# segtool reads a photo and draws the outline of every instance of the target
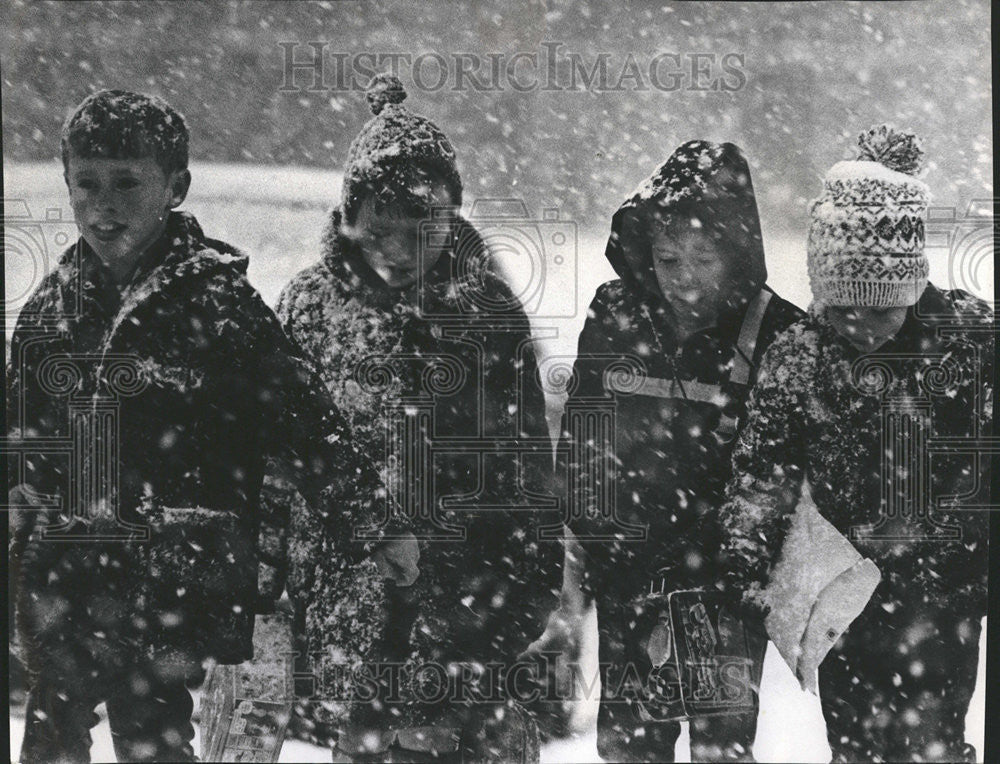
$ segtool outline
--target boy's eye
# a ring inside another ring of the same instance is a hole
[[[130,190],[136,188],[140,183],[134,178],[121,178],[116,181],[116,188],[120,190]]]
[[[90,179],[77,179],[74,184],[79,188],[85,190],[93,190],[97,186],[96,182]]]

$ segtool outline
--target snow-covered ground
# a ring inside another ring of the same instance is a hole
[[[761,686],[760,711],[755,749],[756,760],[763,762],[827,762],[830,755],[818,698],[799,689],[797,682],[771,644],[765,662]],[[600,762],[596,749],[596,734],[592,729],[575,738],[551,742],[542,748],[542,764],[561,762]],[[985,638],[980,644],[980,662],[976,689],[967,719],[966,740],[974,745],[982,758],[985,715]],[[330,762],[330,751],[296,740],[286,740],[279,762]],[[95,762],[115,761],[110,732],[102,712],[102,723],[94,730],[92,755]],[[24,724],[23,716],[11,714],[10,721],[10,744],[12,753],[15,757],[20,748]],[[690,761],[686,728],[677,746],[677,762]],[[592,719],[591,708],[583,712]]]
[[[318,244],[328,208],[340,195],[340,176],[333,172],[287,167],[194,164],[194,181],[185,208],[197,216],[209,236],[227,240],[251,254],[250,279],[272,306],[284,284],[300,269],[318,259]],[[63,237],[75,235],[59,164],[5,164],[5,296],[8,309],[16,310],[65,245]],[[603,254],[612,208],[598,219],[573,223],[577,243],[574,267],[537,263],[535,272],[544,274],[545,315],[533,321],[543,358],[571,360],[590,300],[597,286],[614,275]],[[771,645],[765,662],[756,750],[758,761],[821,762],[830,759],[818,699],[800,690],[794,678]],[[810,301],[805,261],[805,231],[788,231],[765,214],[762,221],[771,285],[783,296],[804,307]],[[581,726],[590,729],[579,738],[549,743],[543,751],[543,761],[596,761],[593,704],[580,710]],[[930,248],[931,279],[942,286],[964,286],[987,298],[993,294],[992,256],[981,260],[974,284],[966,275],[960,284],[949,273],[948,251]],[[977,685],[967,721],[967,739],[981,754],[985,719],[984,691],[985,658],[981,655]],[[280,761],[330,761],[329,752],[297,741],[287,741]],[[93,761],[115,761],[106,721],[94,731]],[[511,256],[504,259],[518,292],[532,294],[523,257]],[[16,755],[23,735],[23,719],[14,714],[10,718],[11,751]],[[516,224],[531,237],[541,211],[528,210],[530,220]],[[687,761],[687,734],[679,741],[678,761]],[[758,188],[762,212],[768,209],[766,188]],[[589,633],[589,658],[593,660],[595,633]]]

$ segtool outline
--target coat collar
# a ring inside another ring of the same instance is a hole
[[[880,354],[904,352],[908,349],[919,348],[921,352],[934,352],[933,348],[939,348],[949,343],[949,339],[935,330],[939,326],[962,321],[962,317],[944,292],[932,284],[928,284],[915,305],[909,307],[902,325],[895,335],[871,354]],[[855,359],[865,354],[841,336],[829,321],[823,308],[814,303],[809,307],[809,316],[819,329],[827,342],[842,347],[848,358]]]
[[[171,212],[163,234],[141,260],[130,281],[119,291],[110,271],[82,237],[64,253],[60,260],[60,266],[64,273],[61,283],[71,291],[78,280],[82,287],[82,301],[85,314],[96,311],[111,321],[106,337],[112,336],[121,324],[154,295],[169,294],[193,277],[205,277],[227,268],[246,274],[249,259],[237,249],[219,241],[207,239],[196,219],[187,212]],[[66,294],[64,300],[73,300],[73,295]],[[76,279],[78,267],[80,279]]]
[[[736,346],[744,318],[747,314],[750,304],[758,293],[754,293],[747,301],[735,306],[728,307],[721,311],[713,325],[698,331],[687,337],[682,343],[678,343],[674,332],[664,312],[667,308],[661,302],[641,300],[641,309],[652,325],[662,352],[683,357],[686,353],[695,352],[713,345],[722,351]],[[772,291],[766,285],[763,290]]]
[[[461,217],[454,220],[450,229],[451,243],[431,270],[424,274],[422,292],[416,305],[410,302],[405,290],[392,288],[367,264],[358,245],[343,233],[342,211],[338,208],[332,211],[324,233],[322,263],[340,284],[346,293],[359,297],[362,301],[397,314],[420,313],[427,307],[433,315],[465,314],[460,295],[477,293],[478,289],[497,290],[494,296],[499,303],[510,306],[495,312],[515,314],[521,312],[520,305],[509,292],[507,285],[498,275],[498,270],[482,237],[473,225]],[[471,257],[479,257],[482,261],[474,262]],[[459,262],[458,250],[463,254]]]

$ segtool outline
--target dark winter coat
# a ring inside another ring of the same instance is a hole
[[[426,276],[415,304],[393,290],[366,264],[356,245],[342,233],[340,211],[332,213],[321,261],[297,275],[281,293],[277,312],[287,332],[317,364],[330,393],[350,423],[358,447],[386,466],[388,486],[400,472],[387,465],[387,424],[400,419],[412,422],[424,405],[431,411],[435,449],[446,439],[485,439],[494,453],[479,457],[476,444],[457,445],[433,458],[433,504],[442,521],[459,529],[465,538],[427,539],[442,531],[425,519],[412,523],[420,547],[419,576],[410,587],[384,582],[371,561],[347,576],[329,561],[319,529],[306,526],[292,528],[290,591],[304,609],[310,652],[323,651],[335,664],[395,660],[414,666],[429,662],[508,663],[542,632],[560,584],[559,513],[539,510],[543,502],[528,493],[550,491],[551,453],[528,321],[518,301],[498,274],[475,228],[461,220],[449,232],[453,245]],[[524,474],[518,475],[513,457],[495,447],[503,445],[529,447],[534,453],[524,457]],[[410,708],[395,724],[415,723],[422,709]],[[538,530],[547,524],[555,528],[554,540],[541,541]],[[394,490],[412,496],[419,488],[400,485]],[[275,486],[274,501],[288,501]],[[332,703],[335,718],[346,709]],[[327,698],[337,693],[324,685]]]
[[[106,669],[129,661],[127,647],[197,662],[210,655],[222,662],[238,662],[251,656],[253,612],[257,602],[256,536],[260,521],[259,496],[266,458],[270,457],[315,505],[333,506],[348,526],[359,521],[350,511],[369,507],[376,489],[358,495],[363,480],[376,481],[377,474],[354,448],[346,426],[301,355],[246,278],[247,258],[222,242],[207,239],[192,215],[172,212],[163,236],[145,255],[130,283],[120,293],[109,271],[82,239],[68,249],[22,310],[12,341],[7,393],[10,434],[28,449],[23,465],[10,460],[10,485],[27,484],[37,493],[60,495],[63,511],[19,512],[10,554],[18,596],[18,620],[29,668],[68,671],[85,659],[77,650],[104,657]],[[91,519],[70,529],[92,536],[76,542],[41,539],[47,515],[50,526],[71,510],[76,495]],[[132,540],[100,540],[92,535],[124,532],[106,508],[116,496],[120,520],[133,525]],[[78,424],[81,416],[107,410],[114,407],[110,427],[92,433]],[[110,447],[117,478],[95,486],[101,457]],[[76,447],[82,462],[40,439],[79,440],[95,435]]]
[[[567,477],[572,528],[585,550],[585,588],[611,602],[624,602],[646,591],[661,571],[670,573],[666,585],[672,590],[715,583],[719,570],[714,561],[718,544],[710,522],[702,521],[719,508],[730,472],[730,456],[735,432],[742,424],[745,400],[760,358],[773,337],[803,314],[764,286],[766,271],[757,210],[746,162],[734,146],[692,142],[678,151],[671,163],[688,147],[700,154],[707,146],[715,161],[730,163],[743,175],[738,189],[712,197],[713,179],[695,188],[691,174],[677,178],[660,170],[614,214],[606,256],[621,278],[602,284],[591,303],[581,336],[564,418],[559,474]],[[669,322],[670,310],[655,277],[651,250],[635,224],[654,208],[667,225],[683,199],[684,213],[701,218],[706,224],[726,222],[732,257],[744,275],[740,291],[712,328],[694,333],[680,344]],[[576,451],[568,451],[574,440],[571,418],[597,406],[613,404],[613,431],[595,437],[593,430],[579,430]],[[747,316],[760,310],[758,331],[749,331],[753,349],[739,339]],[[719,179],[726,168],[720,168],[708,177]],[[599,511],[614,501],[614,513]]]
[[[888,597],[978,618],[986,613],[989,457],[975,458],[975,439],[990,434],[995,346],[991,313],[986,303],[959,290],[944,292],[930,284],[895,336],[875,352],[864,356],[838,334],[821,312],[812,313],[776,339],[766,354],[734,457],[734,475],[721,516],[735,589],[753,594],[766,582],[768,569],[778,553],[805,479],[819,512],[880,568]],[[920,508],[939,509],[921,517]],[[904,508],[893,517],[893,506]]]

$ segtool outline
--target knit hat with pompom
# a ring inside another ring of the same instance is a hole
[[[863,132],[858,139],[860,150],[857,160],[837,162],[825,176],[823,195],[810,203],[811,223],[808,240],[808,269],[813,296],[817,303],[830,306],[905,307],[915,304],[927,285],[929,266],[924,252],[925,221],[929,200],[929,188],[915,176],[920,172],[924,153],[916,135],[882,124]]]
[[[381,207],[397,203],[406,211],[430,210],[434,203],[431,192],[433,182],[444,182],[456,206],[461,205],[462,187],[453,147],[445,135],[433,122],[412,112],[401,104],[408,97],[400,80],[392,74],[382,73],[373,77],[365,92],[366,101],[375,116],[365,124],[350,146],[343,182],[342,207],[346,222],[353,224],[362,199],[372,195]]]

